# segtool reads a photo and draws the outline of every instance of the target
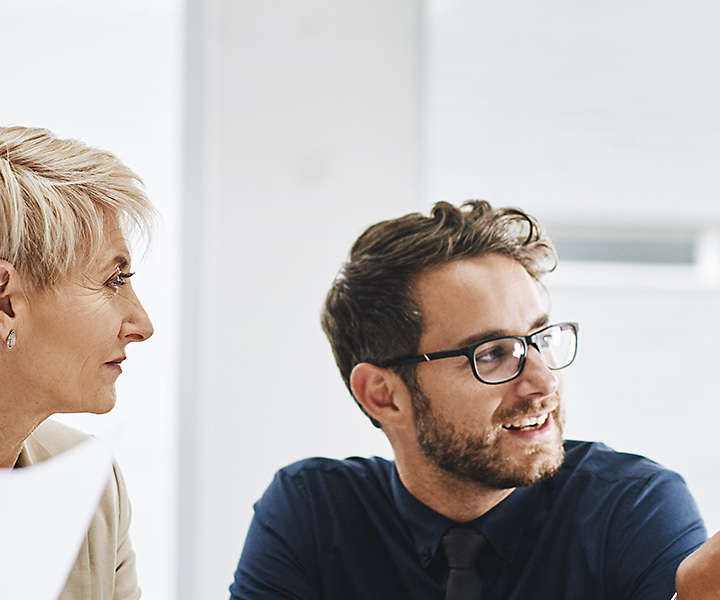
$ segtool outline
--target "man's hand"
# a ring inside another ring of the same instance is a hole
[[[702,546],[682,561],[676,572],[676,587],[678,600],[720,600],[720,532],[718,532]]]

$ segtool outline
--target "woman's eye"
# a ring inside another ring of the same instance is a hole
[[[107,281],[105,285],[113,289],[116,289],[126,284],[128,279],[134,275],[134,273],[117,272]]]

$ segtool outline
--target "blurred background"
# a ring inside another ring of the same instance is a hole
[[[145,599],[225,598],[256,501],[277,468],[306,456],[390,455],[390,447],[353,404],[338,375],[317,319],[324,296],[355,237],[369,224],[415,210],[427,211],[434,201],[485,198],[497,205],[518,205],[541,218],[558,244],[561,266],[548,280],[555,319],[581,322],[580,355],[567,374],[568,437],[604,441],[618,450],[644,454],[684,474],[712,531],[720,529],[717,338],[720,334],[720,85],[717,80],[720,39],[715,33],[720,7],[709,0],[580,3],[563,0],[492,3],[467,0],[271,0],[30,0],[2,1],[4,63],[0,112],[1,123],[40,126],[112,151],[141,175],[161,217],[149,252],[136,255],[135,287],[154,321],[157,333],[148,343],[131,347],[114,412],[102,416],[72,415],[61,418],[108,441],[124,470],[134,509],[132,530]]]

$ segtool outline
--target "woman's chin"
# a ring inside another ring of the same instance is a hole
[[[99,394],[93,398],[88,398],[74,405],[64,407],[54,412],[60,413],[80,413],[103,414],[107,413],[113,409],[116,403],[116,397],[114,388],[104,394]]]

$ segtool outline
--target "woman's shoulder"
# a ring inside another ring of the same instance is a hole
[[[27,452],[30,464],[40,462],[65,451],[88,439],[90,435],[51,419],[47,419],[37,427],[25,442],[25,448]]]

